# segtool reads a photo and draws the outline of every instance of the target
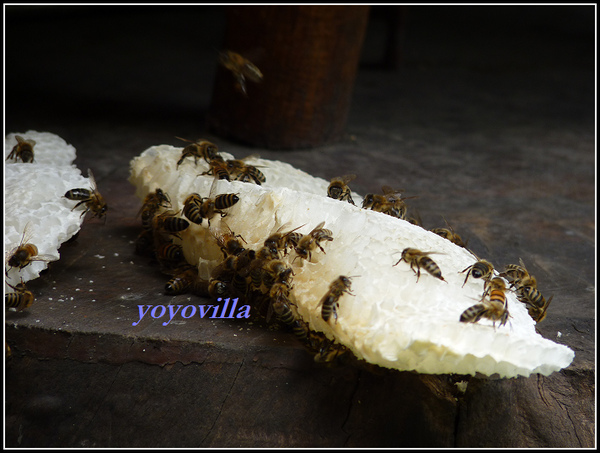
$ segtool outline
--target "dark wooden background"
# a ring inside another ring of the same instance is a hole
[[[267,150],[234,143],[207,131],[206,121],[225,24],[223,7],[7,7],[5,11],[5,132],[51,131],[77,147],[79,169],[92,168],[110,208],[106,223],[87,219],[77,239],[60,247],[61,259],[31,285],[37,303],[24,313],[5,312],[5,333],[13,352],[5,367],[5,445],[19,447],[595,447],[595,274],[595,139],[594,6],[500,7],[372,7],[345,132],[340,141],[315,148],[290,151]],[[130,160],[152,144],[182,145],[174,136],[209,139],[237,157],[258,153],[261,157],[283,160],[324,179],[356,172],[353,189],[361,193],[378,191],[383,184],[407,189],[427,228],[444,226],[443,215],[476,253],[499,267],[523,259],[546,295],[555,295],[547,317],[538,327],[541,335],[569,346],[577,355],[569,368],[550,375],[502,380],[448,375],[432,376],[347,365],[334,368],[318,366],[289,333],[257,321],[190,319],[184,324],[162,325],[163,320],[145,320],[134,328],[139,304],[199,304],[198,297],[162,295],[165,277],[144,258],[134,254],[133,242],[141,226],[136,216],[140,203],[127,180]],[[466,394],[457,391],[456,381],[469,380]]]

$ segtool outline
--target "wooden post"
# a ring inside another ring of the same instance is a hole
[[[289,149],[314,147],[339,139],[344,129],[351,101],[352,91],[369,14],[369,6],[238,6],[227,8],[227,27],[223,49],[235,52],[250,60],[264,74],[261,83],[246,79],[246,94],[239,90],[233,73],[220,64],[217,70],[208,117],[208,128],[216,134],[254,146],[276,149]]]

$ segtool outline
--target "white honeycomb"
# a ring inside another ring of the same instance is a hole
[[[21,244],[26,226],[32,232],[28,241],[38,247],[38,254],[47,256],[53,260],[58,260],[60,256],[58,250],[61,244],[69,239],[78,232],[82,224],[81,209],[72,210],[74,202],[64,198],[64,193],[73,188],[90,188],[90,182],[73,163],[76,157],[76,149],[57,135],[47,132],[28,131],[23,133],[10,133],[5,138],[5,181],[4,194],[5,200],[4,225],[5,237],[4,242],[5,256]],[[48,261],[34,261],[22,269],[11,268],[5,280],[5,292],[13,291],[6,283],[13,285],[20,283],[21,279],[25,282],[37,278],[42,270],[48,267]],[[17,142],[15,135],[35,141],[34,151],[35,155],[34,162],[26,163],[12,159],[6,160]]]
[[[321,222],[333,232],[334,241],[324,244],[325,254],[317,250],[311,263],[295,258],[293,253],[287,256],[294,269],[293,288],[299,313],[312,329],[322,332],[351,349],[357,357],[384,367],[434,374],[444,373],[496,375],[502,377],[528,376],[533,373],[548,375],[569,365],[574,357],[573,350],[544,338],[535,331],[535,323],[512,292],[508,295],[509,323],[493,328],[491,321],[483,319],[476,324],[459,322],[461,313],[480,299],[484,287],[481,280],[471,278],[464,286],[465,274],[461,272],[477,260],[470,252],[437,235],[405,221],[381,213],[360,209],[361,197],[352,193],[357,206],[325,197],[329,182],[312,176],[285,163],[253,157],[246,162],[259,167],[266,177],[264,185],[221,180],[215,184],[215,194],[236,193],[241,200],[229,209],[225,221],[234,232],[242,235],[248,247],[258,248],[269,235],[285,224],[285,230],[304,225],[298,231],[306,234]],[[186,197],[193,192],[208,197],[214,177],[199,175],[209,168],[205,161],[188,158],[177,168],[182,148],[161,145],[150,148],[132,160],[130,181],[136,188],[136,195],[142,200],[148,193],[160,188],[169,194],[175,211],[180,210]],[[192,224],[181,236],[187,261],[198,264],[201,275],[205,278],[222,257],[207,226]],[[337,322],[326,323],[322,320],[318,304],[331,282],[341,275],[352,276],[352,295],[346,293],[340,298]],[[414,273],[404,261],[395,266],[406,246],[437,253],[431,256],[441,269],[446,283],[423,272],[418,282]],[[218,215],[211,223],[210,229],[220,229]],[[221,152],[226,160],[234,156]]]

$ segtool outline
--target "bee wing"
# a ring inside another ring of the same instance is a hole
[[[40,254],[42,255],[37,255],[31,258],[31,261],[42,261],[46,262],[51,261],[55,261],[56,259],[54,256],[45,254]]]
[[[218,175],[215,175],[209,191],[208,198],[212,199],[214,198],[216,194],[216,190],[217,182],[219,179]]]
[[[7,264],[10,258],[15,253],[17,249],[28,243],[31,239],[33,235],[33,230],[30,222],[27,222],[23,230],[23,231],[20,243],[12,248],[5,256],[5,263]]]
[[[350,175],[345,175],[341,177],[341,179],[343,182],[343,183],[347,184],[355,179],[356,179],[357,175],[355,174],[348,174]]]
[[[181,137],[175,136],[175,138],[176,138],[183,141],[190,143],[195,143],[194,141],[186,139]]]
[[[244,161],[254,159],[259,159],[260,157],[261,156],[257,153],[253,153],[241,159],[240,160]]]
[[[385,185],[382,186],[382,191],[384,195],[394,195],[399,194],[405,191],[405,189],[393,189],[391,186]]]
[[[263,78],[263,74],[262,73],[257,66],[253,64],[253,63],[246,59],[242,67],[242,71],[245,76],[252,81],[257,83],[262,82]]]
[[[523,258],[519,258],[519,262],[521,267],[526,271],[527,271],[527,269],[522,259]]]
[[[325,225],[325,221],[323,221],[315,227],[311,232],[311,233],[316,231],[320,229]]]
[[[299,226],[287,232],[286,232],[284,236],[287,236],[299,229],[306,225],[306,223],[304,224]],[[323,223],[324,225],[324,222]]]
[[[34,233],[30,222],[29,223],[28,221],[23,230],[23,233],[21,241],[19,247],[29,242],[31,239]]]
[[[89,167],[87,171],[92,191],[96,193],[97,191],[98,193],[96,181],[91,169]]]

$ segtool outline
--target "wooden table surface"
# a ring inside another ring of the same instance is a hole
[[[67,99],[42,87],[44,104],[22,87],[7,98],[6,133],[41,129],[58,134],[77,148],[79,169],[92,168],[109,208],[107,222],[86,219],[77,239],[61,246],[61,259],[30,284],[37,302],[22,313],[5,312],[6,338],[13,351],[6,368],[6,446],[145,447],[412,447],[591,447],[595,441],[595,160],[593,63],[545,69],[515,63],[498,68],[491,58],[476,68],[427,62],[424,58],[398,72],[360,69],[346,135],[341,142],[315,149],[280,152],[245,147],[214,136],[202,127],[208,101],[198,107],[181,102],[175,89],[170,102],[144,102],[123,98],[89,105],[84,98]],[[406,189],[427,228],[444,226],[444,217],[469,244],[470,248],[499,267],[523,259],[545,295],[555,294],[546,319],[537,327],[542,336],[573,348],[576,358],[568,368],[550,375],[502,380],[450,375],[432,376],[350,365],[320,367],[290,333],[256,320],[201,319],[197,316],[163,326],[164,319],[139,319],[138,305],[198,304],[211,302],[191,295],[167,296],[162,292],[167,277],[133,248],[141,224],[136,215],[141,204],[127,180],[130,160],[150,146],[165,143],[180,146],[175,136],[209,139],[237,157],[258,153],[262,157],[282,160],[322,178],[357,173],[353,189],[362,194],[379,190],[385,184]],[[464,395],[455,384],[463,379],[469,382]],[[210,75],[203,89],[210,93]]]

